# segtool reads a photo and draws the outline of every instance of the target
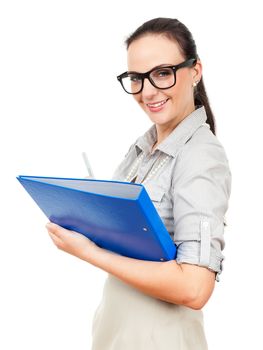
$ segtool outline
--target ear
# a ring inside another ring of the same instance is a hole
[[[192,74],[193,84],[200,81],[202,76],[202,64],[200,60],[198,59],[196,64],[192,69]]]

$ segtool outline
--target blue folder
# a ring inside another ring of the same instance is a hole
[[[65,228],[76,231],[86,236],[101,247],[122,255],[138,259],[157,261],[165,261],[174,259],[176,255],[176,247],[153,204],[145,188],[142,184],[114,181],[50,177],[28,176],[17,176],[18,180],[48,218],[53,222]]]

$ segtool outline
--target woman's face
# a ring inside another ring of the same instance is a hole
[[[167,128],[173,128],[195,109],[193,93],[193,83],[201,79],[201,64],[199,60],[195,67],[189,68],[180,68],[176,73],[176,84],[171,88],[164,90],[156,88],[150,83],[148,79],[144,79],[144,87],[141,93],[133,95],[135,99],[147,114],[154,124]],[[164,65],[176,65],[182,63],[185,59],[179,49],[178,43],[162,35],[158,35],[148,34],[136,40],[129,46],[128,53],[128,70],[143,73],[148,71],[157,66]]]

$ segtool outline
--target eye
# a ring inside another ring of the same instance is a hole
[[[154,70],[151,74],[153,78],[160,78],[158,79],[163,78],[170,77],[173,73],[172,69],[170,68],[161,68]]]
[[[135,74],[131,74],[128,76],[130,81],[134,83],[136,83],[141,82],[141,78],[137,75]]]

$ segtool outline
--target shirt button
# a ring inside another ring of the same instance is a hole
[[[203,222],[203,226],[206,230],[207,229],[209,225],[210,224],[206,221]]]

